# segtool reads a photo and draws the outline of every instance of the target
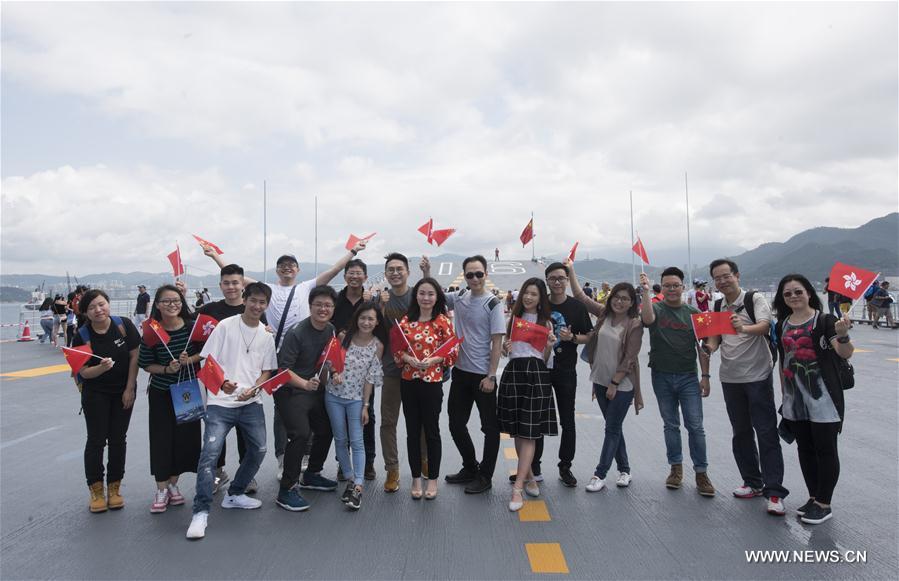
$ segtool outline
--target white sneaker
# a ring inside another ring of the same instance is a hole
[[[201,512],[193,515],[192,520],[186,534],[186,538],[191,539],[197,539],[204,538],[207,525],[208,516],[208,512]]]
[[[594,475],[586,486],[586,490],[589,492],[597,492],[601,490],[606,486],[604,480]]]
[[[284,460],[284,456],[280,454],[277,458],[278,467],[277,474],[277,479],[279,483],[282,478],[283,474]]]
[[[749,486],[743,485],[734,489],[732,493],[734,497],[738,498],[747,499],[762,496],[763,492],[762,489],[753,488]]]
[[[630,474],[626,472],[621,472],[616,482],[616,486],[621,487],[628,487],[630,483],[632,478]]]
[[[222,508],[229,509],[259,509],[262,505],[262,501],[249,497],[245,494],[237,495],[233,495],[225,494],[221,504]]]
[[[540,491],[539,487],[535,481],[528,481],[525,486],[524,490],[527,495],[535,498],[540,496]]]
[[[768,497],[767,506],[767,513],[777,516],[781,516],[785,515],[785,508],[781,498],[774,496]]]

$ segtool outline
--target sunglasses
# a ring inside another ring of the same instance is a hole
[[[796,297],[802,296],[805,294],[805,290],[797,290],[795,291],[785,291],[782,293],[783,297],[788,298],[789,298],[795,295]]]
[[[485,277],[485,272],[481,271],[476,271],[474,272],[469,272],[465,273],[465,278],[468,280],[472,280],[476,278],[481,279]]]

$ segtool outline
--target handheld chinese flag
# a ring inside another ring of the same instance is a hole
[[[144,344],[149,347],[153,347],[160,343],[167,345],[170,340],[170,336],[168,334],[162,327],[160,323],[154,319],[150,318],[143,321],[142,326],[142,335]]]
[[[722,311],[720,312],[708,312],[692,314],[691,316],[694,332],[697,339],[721,335],[736,335],[737,333],[732,324],[730,311]]]
[[[845,264],[840,262],[836,262],[831,271],[829,277],[828,289],[853,300],[859,300],[867,290],[877,279],[880,273],[876,273],[857,267]]]
[[[92,348],[88,345],[82,345],[74,348],[63,347],[63,353],[66,360],[72,370],[73,375],[78,373],[80,370],[93,355]]]
[[[545,349],[549,333],[549,329],[544,326],[529,322],[514,316],[512,326],[510,340],[529,343],[535,349],[542,352]]]
[[[362,241],[366,241],[374,237],[377,233],[373,233],[363,238],[360,238],[352,234],[350,235],[348,240],[345,245],[345,249],[349,251],[353,249],[358,242]]]
[[[646,250],[641,240],[638,235],[636,242],[632,248],[633,252],[637,254],[641,259],[644,263],[648,265],[650,263],[648,257]]]
[[[197,374],[197,378],[201,381],[208,390],[214,394],[217,395],[222,385],[225,381],[224,371],[212,355],[208,355],[203,366]]]
[[[215,244],[204,239],[200,237],[195,234],[191,234],[198,242],[202,247],[208,246],[212,248],[219,255],[223,254],[222,249]]]
[[[184,274],[184,268],[181,260],[180,249],[176,244],[176,250],[166,256],[170,262],[172,266],[174,275],[176,278]]]
[[[574,262],[577,249],[578,245],[579,245],[579,241],[577,241],[572,248],[569,254],[568,259],[569,261]]]
[[[431,355],[431,357],[447,357],[457,345],[459,345],[464,342],[464,338],[454,336],[445,342],[436,349]]]
[[[343,372],[345,362],[346,352],[336,337],[332,337],[319,358],[316,364],[320,369],[326,362],[330,362],[334,373],[339,373]]]
[[[433,234],[432,236],[433,228],[433,219],[429,219],[429,221],[423,225],[418,228],[418,231],[425,235],[429,244],[433,244]]]
[[[218,323],[217,319],[205,314],[199,314],[194,323],[191,334],[189,338],[189,342],[204,342],[207,340]]]
[[[418,359],[404,333],[403,333],[398,321],[394,320],[394,324],[389,331],[389,340],[391,353],[397,353],[405,351],[408,349],[408,352]]]
[[[286,369],[281,371],[269,379],[258,386],[260,388],[270,395],[271,395],[280,387],[288,382],[290,378],[289,372]]]
[[[438,247],[442,245],[456,230],[454,229],[443,229],[439,230],[433,230],[430,239],[437,243]]]
[[[522,243],[523,247],[534,238],[533,225],[533,217],[528,223],[520,235],[520,239]]]

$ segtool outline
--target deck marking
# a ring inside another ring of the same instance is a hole
[[[868,353],[873,352],[872,350],[862,349],[858,348],[854,348],[854,353]]]
[[[568,574],[569,570],[563,553],[559,543],[527,543],[525,546],[531,567],[533,573],[545,573]]]
[[[0,374],[0,376],[15,378],[30,378],[69,371],[71,369],[68,364],[59,364],[50,366],[28,369],[6,373]]]
[[[62,426],[53,426],[16,439],[10,441],[4,442],[1,446],[0,444],[0,449],[5,449],[9,447],[43,434],[60,428]]]
[[[507,460],[517,460],[518,458],[517,453],[515,449],[511,447],[507,447],[503,449],[504,451],[504,455]]]
[[[545,500],[529,500],[524,503],[523,508],[518,513],[520,522],[549,522],[551,519]]]
[[[886,359],[889,361],[895,362],[899,362],[899,358],[894,358],[890,359]]]

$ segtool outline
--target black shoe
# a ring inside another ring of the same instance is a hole
[[[476,479],[466,486],[464,490],[465,494],[480,494],[492,488],[492,480],[481,474],[479,474]]]
[[[538,483],[543,482],[543,477],[541,473],[535,471],[534,476],[534,481]],[[515,482],[517,478],[517,474],[513,474],[509,476],[509,480],[510,484]]]
[[[366,464],[364,470],[364,479],[370,481],[376,479],[376,471],[373,463],[371,464]]]
[[[465,484],[474,481],[477,477],[477,471],[468,469],[464,467],[457,473],[445,476],[445,482],[452,484]]]
[[[814,499],[809,499],[806,503],[796,509],[797,515],[801,516],[805,515],[805,514],[814,503]]]
[[[832,512],[830,507],[822,507],[814,502],[806,511],[804,515],[800,518],[802,522],[808,524],[820,524],[828,520],[832,517]]]
[[[559,474],[559,478],[563,483],[567,487],[571,487],[573,488],[577,486],[577,480],[574,476],[569,468],[561,468]]]
[[[356,489],[354,485],[350,491],[349,496],[345,504],[349,509],[354,510],[358,510],[361,506],[361,501],[362,491]]]
[[[351,482],[347,484],[347,485],[341,497],[341,501],[345,504],[347,504],[352,494],[355,489],[355,485]]]

